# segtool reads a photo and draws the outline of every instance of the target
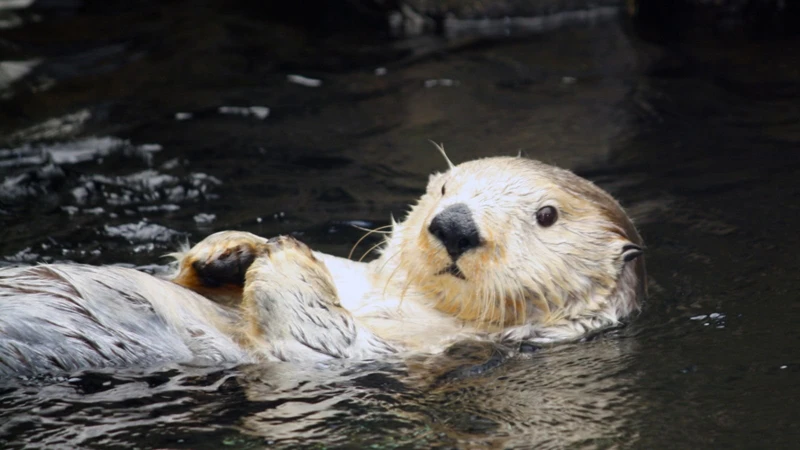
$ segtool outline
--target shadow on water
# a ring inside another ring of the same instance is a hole
[[[66,1],[59,10],[14,13],[18,21],[0,32],[4,57],[0,72],[0,175],[0,265],[61,261],[132,265],[155,273],[167,269],[160,257],[183,240],[196,241],[215,230],[242,229],[265,235],[294,233],[317,249],[345,256],[361,233],[350,225],[384,225],[422,192],[429,173],[446,167],[427,139],[444,142],[453,161],[520,153],[575,170],[612,192],[634,216],[646,243],[652,297],[631,325],[588,342],[541,349],[467,376],[439,376],[460,365],[484,362],[481,355],[439,358],[420,367],[397,363],[307,367],[282,364],[222,369],[175,367],[144,373],[81,373],[65,379],[15,380],[0,386],[0,443],[9,447],[122,447],[215,448],[307,447],[392,448],[470,447],[605,448],[791,447],[795,442],[798,358],[797,260],[800,194],[800,48],[795,38],[721,44],[700,39],[665,49],[633,38],[614,20],[511,40],[469,46],[399,66],[365,53],[307,52],[323,38],[304,35],[291,25],[264,26],[263,19],[209,2],[193,8],[142,2],[139,8],[70,10]],[[322,81],[317,87],[289,82],[292,73]],[[359,37],[335,37],[330,48]]]

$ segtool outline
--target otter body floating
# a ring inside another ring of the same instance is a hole
[[[646,292],[642,240],[618,203],[602,189],[570,172],[527,159],[499,157],[467,162],[431,176],[426,192],[401,223],[394,223],[377,260],[362,263],[314,252],[292,238],[265,239],[246,232],[225,231],[210,236],[185,253],[179,254],[179,273],[167,281],[130,269],[76,265],[48,265],[0,270],[0,375],[66,372],[84,368],[146,366],[170,361],[200,364],[244,363],[263,360],[314,361],[335,358],[373,358],[392,353],[439,352],[456,340],[468,337],[549,342],[578,338],[588,332],[614,325],[637,309]]]

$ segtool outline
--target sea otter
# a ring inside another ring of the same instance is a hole
[[[401,223],[393,222],[377,259],[367,264],[312,251],[290,236],[267,239],[245,232],[227,231],[214,234],[179,255],[178,273],[167,281],[131,269],[77,265],[43,265],[0,270],[0,375],[62,372],[85,368],[153,365],[165,361],[199,364],[232,364],[262,360],[315,361],[337,358],[369,359],[388,354],[434,353],[463,338],[550,342],[573,339],[616,324],[637,309],[646,289],[642,240],[620,205],[602,189],[569,171],[521,157],[493,157],[463,163],[431,176],[425,193]]]

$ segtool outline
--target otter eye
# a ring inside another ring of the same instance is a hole
[[[444,196],[446,191],[445,186],[447,184],[443,184],[441,189],[441,193],[443,197]]]
[[[549,227],[555,223],[558,217],[557,211],[554,207],[550,206],[545,206],[536,211],[536,219],[538,224],[543,227]]]

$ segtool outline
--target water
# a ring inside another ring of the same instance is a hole
[[[280,31],[291,37],[293,28],[267,27],[241,11],[147,6],[140,9],[49,13],[40,22],[21,14],[21,23],[0,34],[15,71],[23,61],[39,60],[26,76],[2,87],[0,165],[0,254],[3,265],[54,261],[123,264],[158,273],[167,267],[160,257],[185,240],[194,242],[219,229],[242,229],[267,236],[292,232],[317,249],[345,256],[361,233],[349,225],[383,226],[421,193],[430,172],[447,167],[427,140],[443,141],[453,161],[521,153],[578,171],[612,192],[633,215],[646,242],[651,294],[641,314],[628,326],[586,342],[541,349],[467,375],[459,367],[492,362],[490,348],[470,349],[417,364],[268,365],[222,368],[163,367],[147,371],[78,373],[63,379],[12,380],[0,385],[0,444],[5,447],[282,448],[792,448],[800,435],[795,400],[800,393],[798,281],[800,169],[800,46],[792,39],[723,43],[699,40],[666,50],[630,37],[615,20],[508,41],[495,41],[400,64],[363,55],[317,53],[304,55],[289,37],[280,47],[269,38]],[[288,74],[321,80],[317,87],[289,82]],[[366,241],[354,253],[358,257],[377,241]]]

